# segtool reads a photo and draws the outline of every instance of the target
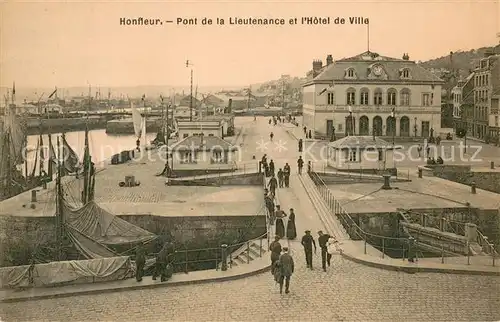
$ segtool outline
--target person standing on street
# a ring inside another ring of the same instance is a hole
[[[311,231],[306,229],[305,234],[302,238],[301,243],[303,245],[305,253],[307,268],[313,269],[312,259],[313,245],[314,247],[314,251],[316,254],[316,244],[314,239],[311,235]]]
[[[279,188],[283,188],[284,186],[284,173],[282,169],[280,168],[278,172],[277,171],[278,183]]]
[[[141,282],[144,275],[144,268],[146,260],[146,255],[144,247],[142,244],[138,244],[140,245],[137,247],[135,260],[136,266],[136,280],[137,282]]]
[[[271,272],[274,276],[274,272],[276,268],[276,263],[279,259],[282,249],[282,247],[279,241],[281,237],[282,236],[275,236],[275,241],[272,242],[269,248],[271,252]]]
[[[298,170],[298,174],[300,175],[302,174],[302,170],[303,168],[304,162],[301,155],[300,157],[299,155],[299,159],[297,161]]]
[[[283,247],[283,253],[280,257],[278,261],[279,268],[281,271],[279,282],[280,286],[280,294],[284,293],[283,292],[283,284],[285,284],[285,294],[287,294],[291,291],[289,289],[291,277],[294,271],[294,262],[292,256],[288,252],[288,247]]]
[[[290,165],[287,163],[286,163],[283,170],[284,170],[284,184],[286,188],[289,188],[289,183],[291,168],[290,170]]]
[[[331,260],[332,255],[328,253],[328,241],[329,241],[331,237],[329,234],[325,234],[321,231],[318,231],[318,235],[319,235],[318,239],[318,243],[321,249],[322,268],[326,273],[326,265],[330,266]]]

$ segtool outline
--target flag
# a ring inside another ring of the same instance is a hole
[[[160,95],[160,99],[163,104],[163,102],[164,98],[162,97],[164,96]]]
[[[146,97],[144,93],[141,100],[144,101],[145,101],[145,97]]]
[[[57,93],[57,88],[55,88],[55,90],[50,94],[48,98],[50,99],[51,98]]]
[[[323,88],[323,90],[319,92],[318,96],[321,95],[327,91],[326,87],[324,90]]]
[[[393,107],[391,111],[391,117],[393,117],[394,119],[395,115],[395,107]]]
[[[13,82],[12,96],[13,95],[15,95],[15,82]]]

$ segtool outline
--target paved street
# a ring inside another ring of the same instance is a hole
[[[500,148],[492,145],[483,143],[469,139],[467,141],[467,148],[464,149],[464,140],[458,139],[454,141],[449,141],[443,140],[440,146],[431,145],[430,155],[434,157],[441,156],[446,164],[469,164],[475,167],[489,167],[492,160],[497,166],[500,165]],[[419,158],[417,148],[418,143],[396,143],[396,145],[401,145],[402,149],[398,150],[396,158],[398,168],[414,168],[418,165],[426,164],[426,158],[422,153]],[[306,142],[304,150],[306,158],[315,161],[320,161],[325,159],[327,154],[326,147],[329,142],[323,141]],[[300,138],[304,138],[301,126],[301,117],[297,117],[300,127],[294,128],[294,132]]]
[[[354,263],[343,259],[338,255],[334,257],[333,263],[326,273],[321,271],[319,252],[314,258],[315,271],[306,270],[303,253],[299,242],[304,230],[311,229],[315,238],[317,229],[324,229],[296,174],[296,142],[291,140],[282,128],[269,126],[266,119],[259,118],[246,130],[247,136],[244,144],[247,154],[255,151],[257,160],[264,153],[279,161],[278,167],[288,161],[292,167],[291,188],[278,190],[278,197],[283,208],[287,213],[290,206],[296,210],[298,239],[289,243],[296,262],[296,271],[292,278],[290,294],[281,295],[270,274],[266,273],[244,279],[219,283],[150,289],[98,295],[90,295],[6,304],[0,304],[0,315],[3,321],[79,321],[88,320],[117,321],[123,319],[135,321],[383,321],[492,321],[500,319],[500,277],[490,277],[440,274],[411,274],[382,270]],[[274,142],[284,141],[289,142],[289,149],[275,149],[270,144],[265,152],[258,151],[256,142],[262,137],[267,140],[271,131],[275,134]],[[282,244],[287,245],[286,239]]]

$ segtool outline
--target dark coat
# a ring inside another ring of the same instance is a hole
[[[294,263],[293,259],[290,254],[286,253],[285,253],[280,256],[279,263],[280,268],[281,272],[281,276],[290,276],[293,274],[294,270]]]

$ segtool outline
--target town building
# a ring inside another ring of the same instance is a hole
[[[371,136],[348,136],[328,144],[328,154],[327,165],[341,171],[347,171],[371,173],[377,173],[396,168],[394,153],[395,146],[380,138]]]
[[[474,118],[470,135],[475,138],[489,142],[496,139],[499,135],[499,129],[498,118],[499,114],[498,103],[498,97],[500,94],[500,45],[493,50],[486,52],[483,58],[479,61],[479,65],[474,71]]]
[[[234,146],[222,139],[216,136],[207,136],[202,133],[186,137],[171,147],[172,165],[172,172],[178,176],[183,176],[199,174],[214,173],[234,171],[237,167],[237,160],[239,156],[239,151],[238,147]]]
[[[409,59],[408,54],[404,54],[402,59],[387,57],[368,51],[355,56],[334,61],[332,55],[328,55],[325,67],[320,59],[313,61],[313,69],[303,86],[303,125],[314,130],[314,136],[329,138],[335,133],[336,138],[346,135],[369,135],[394,137],[427,137],[441,133],[441,89],[443,81]]]
[[[454,132],[458,134],[460,130],[466,130],[466,133],[471,133],[472,131],[473,120],[474,98],[474,73],[471,73],[467,78],[459,80],[456,86],[452,89],[453,105],[454,128]]]

